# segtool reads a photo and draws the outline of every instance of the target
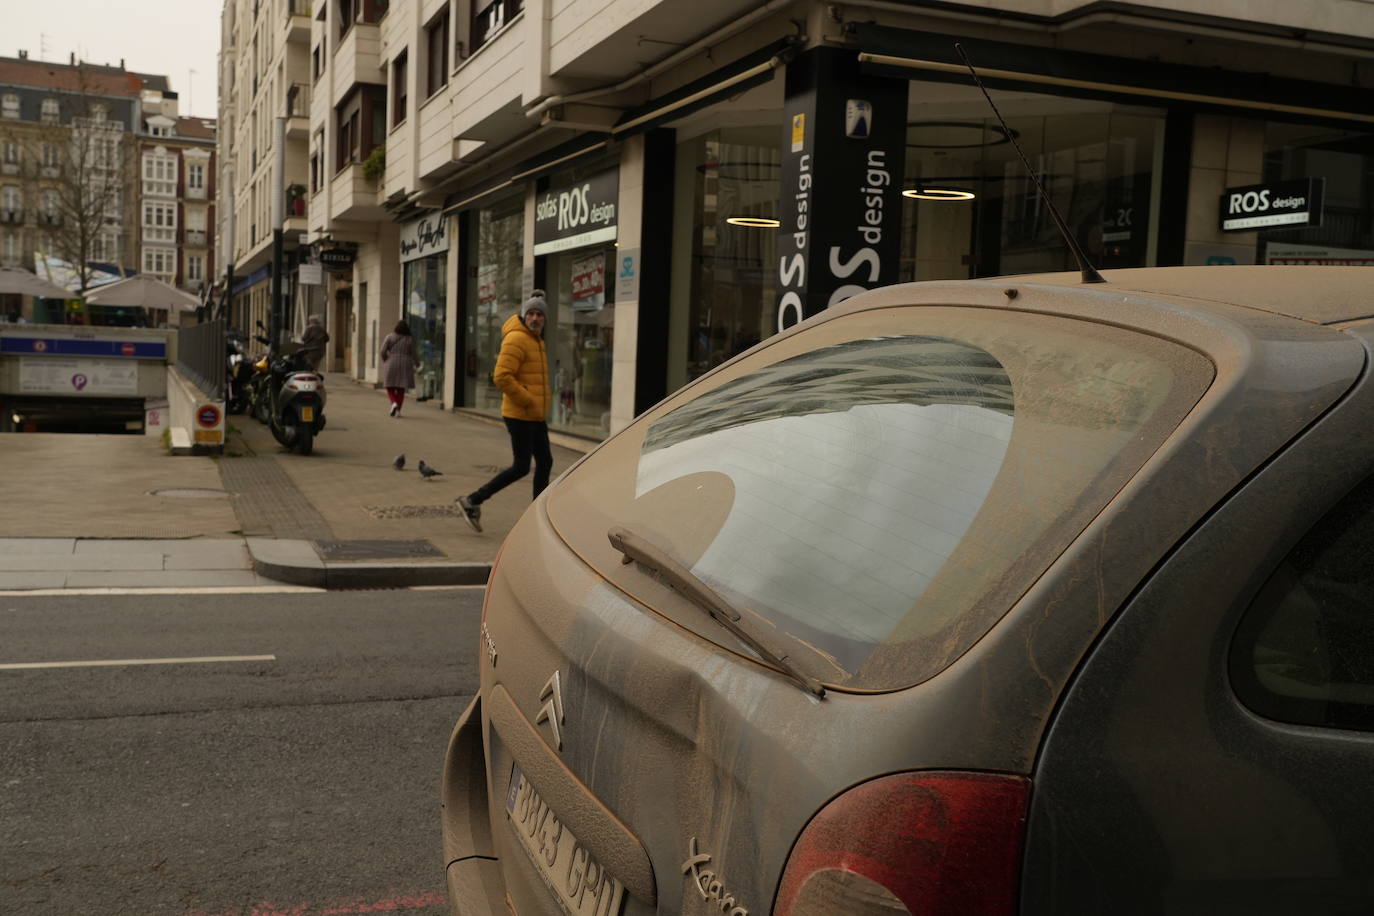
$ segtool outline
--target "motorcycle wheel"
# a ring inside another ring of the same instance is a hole
[[[269,426],[273,436],[280,445],[287,449],[291,449],[295,446],[295,441],[294,437],[288,434],[287,428],[273,421]]]
[[[271,419],[269,399],[264,395],[259,395],[252,400],[251,405],[254,418],[263,424],[271,425]]]
[[[314,433],[313,424],[303,422],[297,419],[295,442],[296,449],[301,455],[306,456],[310,455],[313,450],[313,443]]]

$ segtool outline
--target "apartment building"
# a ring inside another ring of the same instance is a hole
[[[74,55],[67,64],[32,60],[22,50],[18,58],[0,58],[0,264],[38,272],[75,291],[91,286],[99,275],[117,274],[134,259],[136,189],[131,165],[138,124],[138,98],[145,85],[167,90],[166,78],[137,73],[116,67],[78,62]],[[88,320],[93,317],[75,309],[69,317],[60,303],[35,302],[35,314],[23,316],[38,321]]]
[[[222,8],[219,98],[218,194],[222,273],[217,279],[232,325],[247,330],[279,320],[278,334],[299,333],[320,294],[308,274],[302,279],[300,267],[310,250],[301,243],[306,230],[307,134],[310,101],[309,50],[310,0],[228,0]],[[282,310],[272,310],[273,290],[280,290]],[[281,246],[276,245],[276,230],[281,229]]]
[[[139,191],[138,260],[139,270],[200,297],[216,274],[215,231],[216,121],[179,115],[177,98],[156,89],[144,89],[141,95],[141,118],[138,146]]]
[[[1023,149],[1082,245],[1102,269],[1179,264],[1374,262],[1374,5],[1356,0],[1287,4],[1130,2],[863,0],[839,5],[803,0],[611,0],[317,0],[308,12],[309,125],[300,180],[308,181],[308,243],[324,265],[318,288],[339,347],[332,367],[375,382],[377,343],[398,318],[412,324],[427,364],[423,392],[450,408],[495,414],[500,400],[490,379],[503,321],[533,287],[547,290],[551,309],[546,335],[557,402],[550,420],[554,433],[597,441],[678,387],[775,332],[866,288],[889,283],[1068,269],[1073,263],[1015,150]],[[956,42],[976,67],[1006,122],[999,120],[971,78]],[[260,8],[281,33],[284,0]]]

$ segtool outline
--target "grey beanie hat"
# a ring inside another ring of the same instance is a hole
[[[525,301],[520,310],[520,316],[523,321],[530,309],[537,309],[544,313],[547,318],[547,307],[544,291],[539,289],[532,290],[530,298]]]

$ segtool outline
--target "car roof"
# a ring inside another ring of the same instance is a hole
[[[1112,289],[1220,302],[1291,317],[1318,324],[1334,324],[1374,316],[1374,271],[1366,267],[1252,265],[1141,268],[1101,271],[1107,284],[1085,287],[1106,292]],[[1083,286],[1079,272],[1067,272],[997,278],[996,282],[1053,286]]]

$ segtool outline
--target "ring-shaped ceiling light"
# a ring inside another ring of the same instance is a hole
[[[994,124],[980,122],[930,121],[907,122],[908,136],[913,129],[931,134],[929,140],[940,140],[945,142],[906,143],[907,148],[924,149],[975,149],[987,146],[995,146],[1011,142],[1012,138],[1020,135],[1017,131]],[[966,138],[958,136],[967,132],[967,142],[958,142]]]
[[[975,193],[966,189],[956,188],[927,187],[902,190],[903,196],[914,199],[923,200],[954,201],[970,200],[975,198]]]
[[[725,220],[728,224],[742,227],[759,228],[776,228],[780,226],[780,221],[776,219],[757,217],[730,217]]]

